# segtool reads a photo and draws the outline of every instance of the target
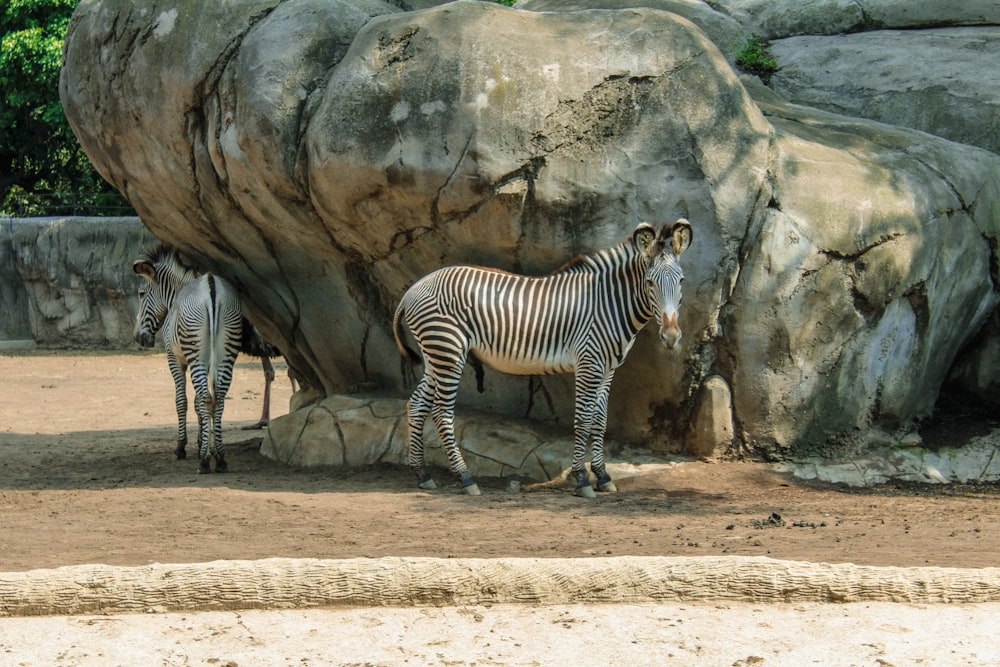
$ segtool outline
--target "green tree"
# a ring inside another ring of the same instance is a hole
[[[58,90],[63,44],[71,16],[78,0],[0,0],[0,215],[51,215],[72,213],[74,205],[127,206],[119,194],[96,173],[74,136],[62,110]]]

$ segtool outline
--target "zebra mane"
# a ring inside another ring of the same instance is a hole
[[[621,242],[617,245],[587,254],[581,254],[567,262],[548,275],[555,275],[570,273],[595,273],[599,271],[610,262],[633,255],[634,246],[630,239]]]
[[[189,263],[176,248],[161,242],[143,253],[142,257],[155,267],[164,267],[171,276],[180,279],[197,277],[201,274],[200,270]]]

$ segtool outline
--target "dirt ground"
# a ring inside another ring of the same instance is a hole
[[[780,559],[873,565],[974,567],[997,566],[1000,543],[1000,489],[996,486],[891,486],[859,491],[805,482],[777,473],[765,464],[682,462],[618,481],[619,493],[588,501],[575,497],[569,488],[511,494],[505,480],[480,479],[483,497],[467,498],[453,484],[433,493],[418,490],[405,467],[387,465],[358,470],[290,468],[259,455],[260,432],[241,430],[259,418],[263,380],[257,361],[240,361],[227,405],[224,433],[231,473],[198,475],[195,460],[173,458],[175,431],[172,385],[163,354],[4,353],[0,362],[0,572],[89,563],[132,565],[278,557],[342,558],[392,556],[482,557],[583,557],[613,555],[762,555]],[[272,417],[286,412],[291,389],[279,366]],[[955,439],[956,429],[932,425],[925,433]]]
[[[878,565],[976,567],[998,565],[1000,490],[995,486],[891,486],[859,492],[797,481],[762,464],[681,462],[618,481],[620,493],[585,502],[568,488],[513,494],[505,480],[480,479],[483,497],[467,498],[453,485],[433,493],[417,490],[407,469],[387,465],[361,470],[293,469],[259,455],[260,433],[242,430],[259,418],[263,382],[257,362],[240,362],[227,406],[224,438],[229,444],[230,474],[197,475],[195,460],[175,461],[172,386],[163,354],[36,353],[0,355],[0,573],[81,564],[136,565],[277,557],[489,556],[588,557],[612,555],[763,555],[781,559]],[[445,607],[362,607],[0,618],[0,663],[30,667],[117,667],[121,665],[330,666],[461,665],[563,665],[589,658],[610,665],[658,664],[667,667],[797,667],[801,665],[1000,665],[995,639],[1000,603],[960,604],[706,602],[596,605],[487,604]],[[961,420],[937,422],[924,431],[927,444],[954,444],[997,424]],[[284,413],[291,390],[286,378],[275,381],[274,417]]]

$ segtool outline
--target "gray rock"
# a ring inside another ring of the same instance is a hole
[[[340,406],[338,394],[355,387],[375,388],[404,401],[407,389],[390,329],[391,312],[408,284],[446,263],[477,263],[534,274],[550,271],[576,255],[626,239],[638,220],[692,219],[696,240],[685,256],[684,338],[677,353],[665,354],[649,331],[641,335],[612,387],[609,428],[613,439],[678,452],[706,378],[717,374],[729,385],[739,444],[776,458],[848,441],[871,426],[903,427],[928,413],[955,357],[995,309],[1000,158],[991,153],[907,129],[796,106],[749,80],[741,82],[705,31],[675,14],[654,9],[527,11],[467,0],[406,13],[388,4],[312,0],[182,3],[164,11],[145,1],[103,0],[80,4],[68,37],[61,89],[67,116],[101,173],[126,193],[152,231],[236,283],[253,319],[309,386],[293,414],[273,424],[268,452],[281,459],[346,465],[400,454],[405,438],[395,408],[380,418],[369,404]],[[488,372],[482,396],[466,378],[457,415],[464,446],[480,454],[470,467],[500,475],[543,459],[531,477],[553,477],[569,455],[572,378],[514,378]],[[483,418],[469,407],[561,424],[553,438]],[[709,17],[711,9],[677,2],[669,6]]]
[[[800,35],[833,35],[896,28],[918,28],[975,25],[995,25],[1000,23],[1000,4],[992,0],[922,0],[918,2],[911,0],[715,0],[712,6],[740,23],[745,29],[769,40]]]
[[[709,376],[700,387],[691,421],[691,426],[687,435],[688,453],[703,459],[719,458],[726,455],[734,439],[733,410],[731,393],[728,383],[721,376]]]
[[[777,470],[790,473],[802,479],[822,481],[856,487],[866,487],[894,480],[928,484],[997,482],[1000,478],[1000,431],[994,431],[984,436],[974,438],[961,448],[932,451],[899,443],[900,447],[887,449],[882,442],[864,454],[843,460],[832,460],[815,457],[784,462],[774,466]]]
[[[998,219],[992,211],[1000,194],[1000,157],[985,151],[944,141],[918,132],[825,113],[782,102],[761,86],[748,83],[775,130],[775,175],[772,197],[756,231],[748,237],[743,268],[733,296],[727,330],[728,346],[737,362],[728,376],[734,389],[734,410],[741,425],[765,450],[769,439],[779,451],[804,438],[817,445],[881,423],[890,427],[931,411],[939,389],[960,350],[995,310],[998,298],[993,288]]]
[[[995,66],[1000,60],[1000,26],[915,30],[886,30],[834,36],[803,36],[773,41],[772,49],[781,69],[771,77],[769,85],[781,95],[796,103],[916,129],[1000,153],[1000,70]]]
[[[951,0],[922,0],[916,3],[909,0],[858,0],[868,22],[872,27],[889,28],[910,28],[976,25],[1000,25],[1000,4],[993,0],[964,0],[958,3]]]
[[[787,2],[768,0],[719,0],[720,9],[738,21],[750,32],[766,39],[770,39],[805,34],[834,34],[856,31],[864,27],[866,22],[864,11],[857,0],[792,0]]]
[[[536,11],[572,11],[594,9],[628,9],[645,7],[671,12],[695,24],[732,63],[747,39],[751,38],[751,30],[711,4],[700,0],[522,0],[516,7]]]
[[[1000,312],[995,311],[962,354],[949,372],[946,387],[964,398],[972,397],[987,405],[1000,405],[1000,364]]]
[[[325,465],[355,467],[380,463],[407,464],[406,401],[396,398],[359,395],[340,395],[328,398],[274,420],[268,428],[261,449],[262,454],[290,465],[301,466]],[[570,465],[573,443],[570,433],[562,437],[549,426],[524,420],[497,420],[495,414],[467,410],[456,431],[456,438],[468,465],[477,475],[499,477],[515,475],[538,480],[556,479]],[[430,465],[448,469],[448,459],[431,423],[425,430],[425,455]],[[446,477],[438,482],[453,481]]]
[[[471,262],[528,272],[547,272],[579,253],[624,240],[639,219],[670,220],[684,214],[701,221],[689,271],[689,298],[682,320],[693,348],[711,322],[763,180],[769,130],[724,59],[700,31],[671,14],[648,9],[546,13],[518,11],[487,3],[461,2],[419,12],[392,13],[364,22],[389,6],[323,3],[325,13],[345,13],[351,20],[329,21],[343,31],[308,30],[320,21],[309,3],[217,5],[157,13],[148,5],[108,1],[80,7],[68,43],[62,93],[74,127],[103,174],[126,191],[150,229],[238,284],[253,320],[284,351],[301,378],[327,396],[363,382],[399,388],[402,380],[388,322],[396,301],[411,281],[442,264]],[[643,337],[631,356],[649,358],[626,364],[619,382],[642,389],[613,402],[612,430],[645,439],[654,412],[662,447],[669,442],[668,422],[678,429],[683,357],[663,355],[654,339]],[[464,394],[475,406],[544,418],[569,418],[572,400],[570,378],[514,379],[491,374],[486,395]],[[106,37],[120,11],[114,40]],[[301,27],[289,18],[302,9]]]

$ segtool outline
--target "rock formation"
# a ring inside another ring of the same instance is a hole
[[[403,400],[407,395],[390,329],[390,312],[409,283],[443,264],[476,263],[533,274],[551,271],[576,254],[622,241],[639,220],[691,219],[697,234],[685,261],[684,340],[676,354],[661,352],[653,334],[641,336],[612,388],[610,433],[618,439],[673,450],[718,453],[730,428],[733,448],[777,457],[846,442],[872,425],[893,429],[929,414],[948,371],[997,306],[997,232],[1000,225],[1000,159],[989,145],[972,147],[904,128],[796,105],[734,71],[732,63],[741,41],[768,24],[770,38],[797,33],[793,14],[779,27],[771,2],[672,0],[604,3],[527,0],[516,9],[466,0],[409,12],[376,0],[245,0],[217,4],[182,0],[166,10],[145,0],[91,0],[78,7],[67,40],[61,90],[67,116],[99,171],[127,196],[151,231],[232,280],[264,334],[280,346],[311,391],[300,403],[361,387]],[[569,426],[573,390],[570,377],[513,378],[489,372],[484,395],[467,379],[459,401],[482,409]],[[331,427],[329,420],[307,418],[316,405],[300,409],[273,454],[292,451],[305,431],[314,451]],[[831,2],[845,12],[862,5],[862,28],[880,6],[889,17],[903,11],[899,2]],[[795,67],[782,59],[784,80],[790,82]]]

